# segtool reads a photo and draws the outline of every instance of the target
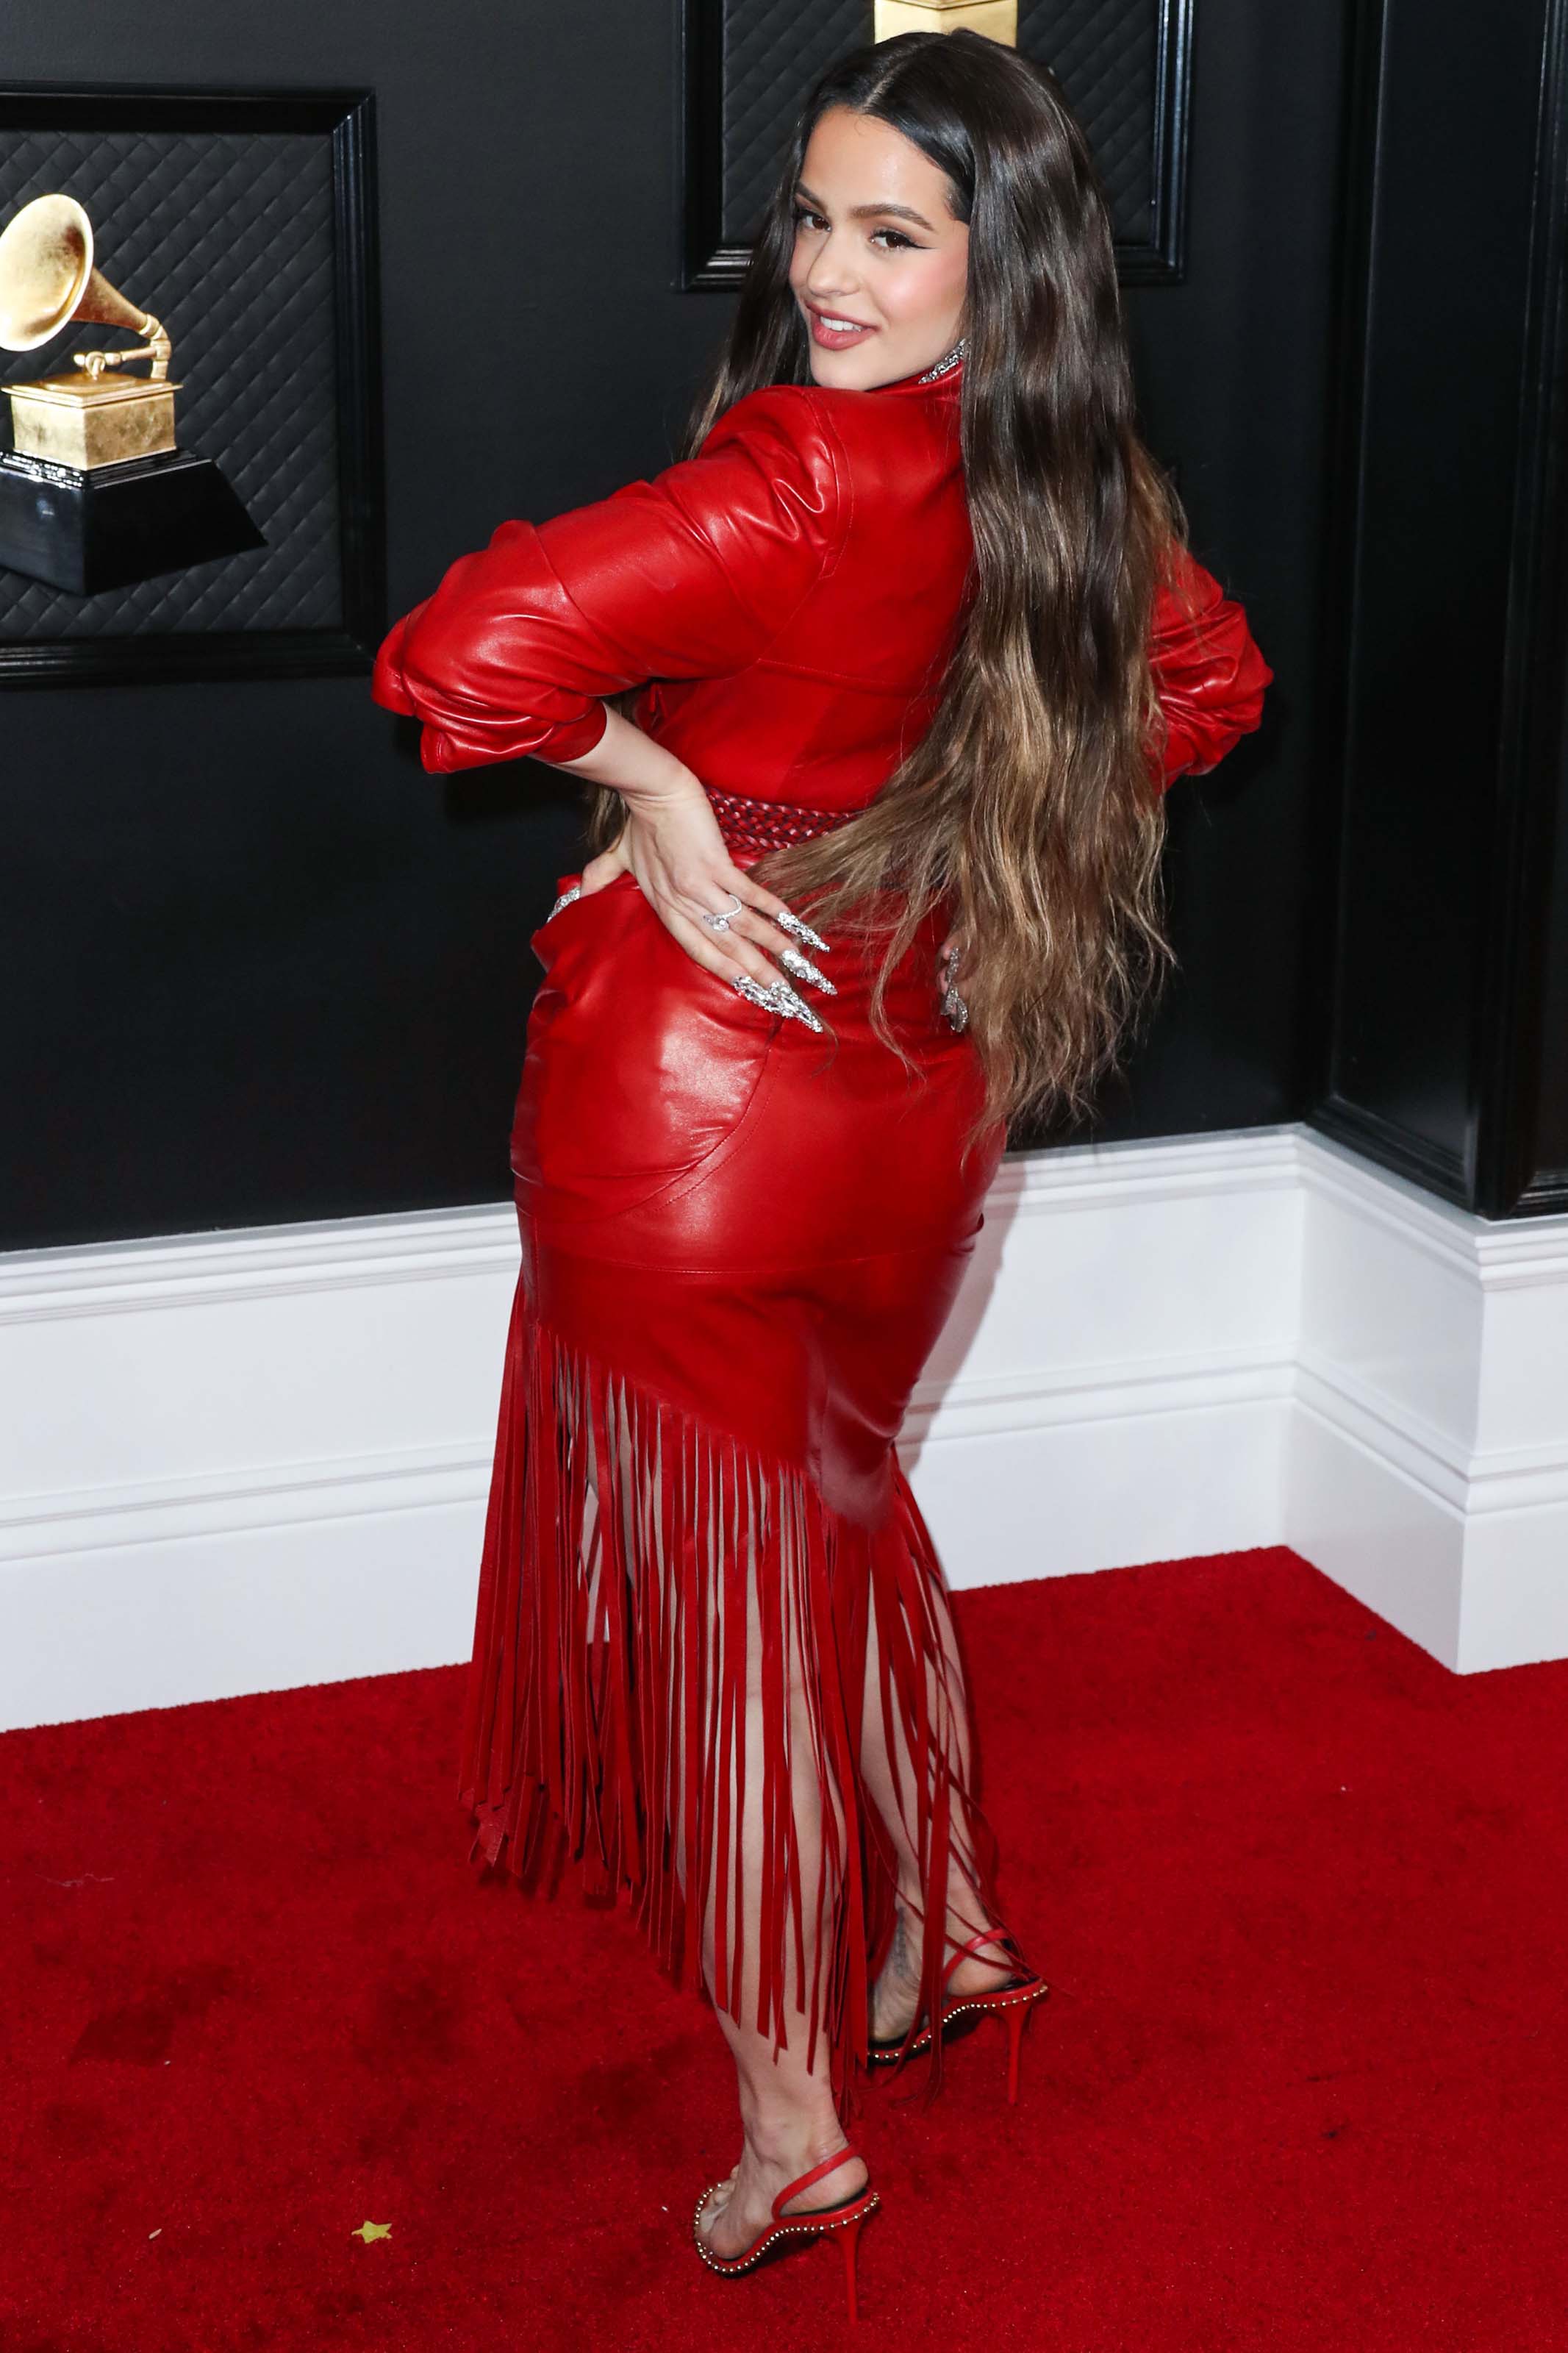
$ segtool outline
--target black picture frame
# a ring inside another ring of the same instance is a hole
[[[722,216],[723,43],[728,13],[746,0],[681,0],[679,32],[684,226],[679,289],[735,289],[747,268],[751,248],[728,237]],[[1191,114],[1194,0],[1151,0],[1153,91],[1150,191],[1151,230],[1146,238],[1117,240],[1118,278],[1124,285],[1177,284],[1185,277],[1186,189]]]
[[[0,87],[0,135],[10,130],[290,133],[318,136],[331,144],[341,624],[335,627],[169,631],[88,638],[31,638],[0,642],[0,686],[27,686],[365,674],[387,626],[374,92],[367,89],[231,89],[121,84],[106,87],[3,83]]]

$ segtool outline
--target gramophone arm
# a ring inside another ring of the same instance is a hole
[[[121,350],[74,353],[73,363],[95,379],[107,369],[116,369],[143,357],[152,359],[149,382],[167,379],[172,357],[172,341],[158,320],[151,314],[142,314],[136,331],[145,339],[142,344]]]

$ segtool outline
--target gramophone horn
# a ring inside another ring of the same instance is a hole
[[[166,377],[171,347],[157,320],[131,302],[93,266],[93,233],[87,212],[74,198],[57,193],[41,196],[24,206],[0,235],[0,346],[20,353],[42,345],[72,321],[127,327],[143,338],[147,350],[77,356],[92,373],[144,355],[153,360],[153,377]]]
[[[0,233],[0,349],[32,352],[79,321],[130,329],[145,341],[131,348],[73,353],[78,373],[51,374],[33,382],[0,384],[11,413],[11,448],[0,449],[0,567],[79,596],[93,596],[267,544],[216,461],[180,448],[175,432],[175,385],[169,377],[170,342],[157,320],[137,309],[95,269],[93,228],[80,203],[58,192],[28,202]],[[119,372],[142,357],[152,361],[151,375]]]

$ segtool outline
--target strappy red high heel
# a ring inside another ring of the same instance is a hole
[[[1017,1966],[1017,1974],[1001,1985],[980,1993],[962,1995],[942,2001],[939,2028],[944,2036],[952,2022],[967,2015],[996,2015],[1004,2021],[1007,2035],[1007,2098],[1011,2105],[1017,2100],[1023,2031],[1035,2004],[1048,1995],[1049,1986],[1028,1966],[1016,1939],[1005,1927],[993,1927],[960,1944],[942,1971],[943,1991],[954,1969],[964,1957],[978,1956],[984,1947],[999,1947]],[[931,2048],[931,2027],[929,2021],[910,2036],[867,2043],[869,2065],[891,2065]]]
[[[808,2238],[837,2232],[844,2251],[848,2317],[852,2323],[858,2316],[856,2260],[860,2227],[879,2204],[878,2193],[868,2185],[847,2201],[787,2217],[781,2211],[797,2195],[860,2154],[847,2145],[785,2188],[772,2202],[772,2222],[742,2254],[726,2259],[712,2254],[700,2230],[700,2216],[719,2184],[709,2187],[698,2200],[692,2226],[699,2253],[709,2268],[723,2276],[737,2276],[756,2265],[773,2248],[787,2253]]]

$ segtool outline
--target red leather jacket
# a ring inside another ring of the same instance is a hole
[[[437,773],[534,754],[563,762],[590,751],[607,723],[602,697],[640,685],[637,721],[715,791],[837,813],[868,803],[931,721],[959,623],[971,543],[959,445],[960,362],[928,385],[912,377],[868,391],[781,385],[743,396],[711,428],[698,456],[543,522],[505,522],[484,550],[456,561],[435,593],[392,628],[377,657],[372,691],[385,707],[421,718],[423,765]],[[1258,722],[1268,670],[1241,612],[1201,565],[1184,554],[1153,614],[1152,655],[1164,722],[1163,779],[1211,766]]]

